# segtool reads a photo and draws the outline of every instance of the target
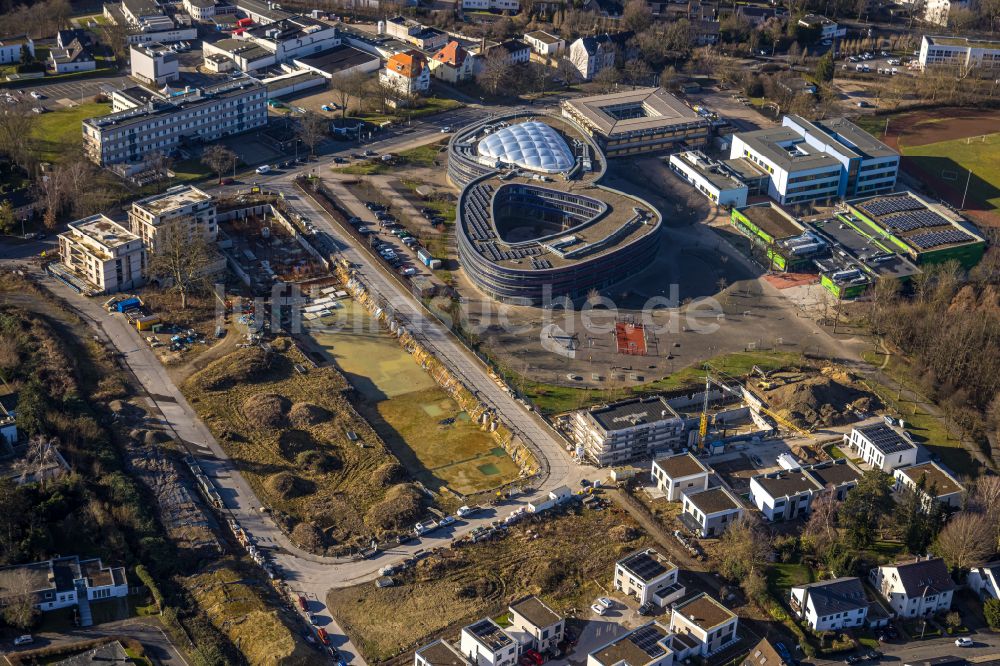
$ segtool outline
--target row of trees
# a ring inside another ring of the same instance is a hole
[[[26,34],[37,39],[41,37],[50,37],[58,30],[67,26],[69,18],[73,13],[69,0],[42,0],[20,4],[15,4],[14,0],[0,0],[0,34],[7,35],[17,35]]]

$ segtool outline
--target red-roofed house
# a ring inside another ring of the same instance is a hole
[[[431,57],[429,64],[432,76],[446,82],[453,84],[470,79],[474,76],[474,55],[470,54],[459,42],[452,40]]]
[[[380,72],[380,79],[402,96],[410,96],[424,93],[430,88],[430,71],[425,57],[417,51],[410,51],[395,54],[387,60],[385,68]]]

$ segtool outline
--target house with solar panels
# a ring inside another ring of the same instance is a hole
[[[859,428],[854,428],[849,436],[845,434],[845,442],[866,464],[891,474],[895,469],[916,464],[919,448],[907,437],[887,425],[880,423]]]
[[[907,256],[918,265],[934,264],[954,260],[967,269],[977,265],[985,250],[986,240],[974,229],[973,225],[939,203],[933,203],[909,191],[887,195],[847,201],[847,211],[838,215],[841,220],[869,236],[873,242],[885,246],[887,250]]]
[[[684,595],[685,587],[678,582],[679,568],[652,548],[630,554],[616,563],[614,581],[614,588],[637,599],[640,604],[653,603],[663,608]]]
[[[586,666],[673,666],[675,655],[673,644],[674,637],[666,626],[655,620],[615,638],[589,653]]]

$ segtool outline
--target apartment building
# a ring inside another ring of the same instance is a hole
[[[636,598],[640,605],[651,603],[663,608],[684,595],[685,587],[678,582],[679,568],[654,549],[646,549],[631,554],[623,558],[616,563],[614,578],[614,589]]]
[[[699,460],[689,452],[657,459],[652,462],[651,475],[658,489],[662,491],[668,501],[680,501],[684,493],[704,490],[708,488],[709,469]]]
[[[993,40],[946,36],[933,36],[925,35],[922,39],[918,59],[921,69],[925,70],[929,67],[945,67],[957,69],[963,73],[980,70],[985,74],[1000,69],[1000,40]]]
[[[936,462],[931,461],[924,463],[895,469],[893,473],[894,479],[894,490],[899,491],[905,488],[913,489],[921,495],[924,510],[929,511],[935,502],[950,508],[961,508],[964,488],[953,475]]]
[[[911,562],[875,567],[869,573],[870,581],[899,617],[916,617],[936,614],[950,609],[954,592],[956,586],[950,575],[947,567],[941,558],[918,558]]]
[[[395,54],[388,59],[385,66],[380,72],[380,80],[402,96],[412,96],[426,93],[430,88],[430,70],[427,60],[420,52],[414,50]]]
[[[510,65],[517,65],[527,63],[530,59],[531,47],[523,41],[516,39],[510,39],[496,44],[490,44],[480,51],[479,56],[479,65],[483,65],[487,58],[498,58]]]
[[[125,598],[128,594],[127,578],[124,567],[106,567],[99,558],[82,560],[77,556],[66,556],[43,561],[0,568],[0,609],[11,600],[27,592],[33,596],[34,606],[42,612],[75,606],[82,606],[94,601],[112,598]]]
[[[802,467],[788,469],[752,477],[750,485],[751,500],[769,522],[790,520],[810,514],[813,499],[821,493],[830,493],[838,500],[843,500],[850,489],[856,486],[863,472],[848,460],[843,459]]]
[[[724,487],[717,487],[711,489],[694,492],[687,492],[683,494],[681,521],[690,529],[702,538],[719,537],[731,525],[742,517],[744,510],[743,504],[734,494]]]
[[[627,60],[635,54],[635,48],[629,44],[635,35],[631,30],[612,34],[607,33],[579,38],[570,45],[568,57],[576,69],[581,79],[589,81],[601,70],[614,66],[617,59]]]
[[[918,452],[917,446],[911,441],[889,426],[880,423],[859,428],[854,428],[849,436],[845,434],[845,442],[865,463],[890,474],[897,468],[910,466],[916,463]]]
[[[814,631],[821,632],[862,626],[866,620],[869,604],[861,580],[855,577],[844,577],[835,579],[795,586],[790,589],[789,597],[791,609]]]
[[[517,600],[509,605],[510,624],[505,631],[516,640],[521,647],[521,651],[532,649],[543,652],[553,649],[563,640],[566,620],[534,595]]]
[[[524,40],[532,49],[536,53],[544,57],[554,57],[559,55],[566,49],[566,44],[564,39],[541,30],[537,30],[524,34]]]
[[[463,628],[461,632],[460,645],[460,651],[474,666],[514,666],[518,659],[518,645],[494,620],[486,618]]]
[[[30,54],[34,57],[35,53],[33,40],[26,35],[14,36],[0,37],[0,65],[5,64],[19,64],[22,60],[23,50],[27,49]]]
[[[675,634],[674,648],[679,659],[695,656],[708,657],[728,647],[737,641],[738,617],[719,602],[705,593],[700,593],[674,606],[670,618],[670,631]],[[681,641],[686,644],[684,650],[680,649]]]
[[[199,235],[209,242],[213,242],[217,239],[218,231],[215,202],[212,196],[197,188],[189,185],[178,185],[161,194],[154,195],[134,202],[128,213],[131,232],[141,238],[148,251],[155,252],[157,247],[157,235],[164,226],[176,222],[183,224],[186,228],[188,237],[194,238]]]
[[[475,63],[476,57],[470,53],[457,41],[452,40],[433,55],[428,64],[431,76],[452,84],[460,83],[475,77]]]
[[[677,449],[687,444],[687,431],[684,419],[660,396],[640,398],[574,412],[569,421],[570,436],[587,457],[601,466],[615,465],[640,457],[660,455]]]
[[[266,89],[257,79],[245,77],[199,88],[192,88],[169,97],[148,91],[143,102],[130,107],[127,99],[116,100],[116,105],[127,107],[111,114],[83,121],[82,126],[85,151],[89,158],[101,166],[116,165],[132,165],[132,172],[141,171],[154,154],[168,154],[185,142],[211,142],[226,136],[262,127],[267,124]]]
[[[178,80],[180,76],[177,54],[162,44],[152,42],[151,44],[130,46],[130,56],[131,72],[133,77],[151,86],[161,87],[170,82]]]
[[[462,0],[462,9],[468,11],[508,11],[514,13],[520,10],[520,4],[519,0]]]
[[[613,639],[589,653],[586,666],[672,666],[675,662],[675,653],[673,647],[674,638],[669,628],[654,620]]]
[[[135,289],[143,283],[142,270],[144,263],[144,246],[141,238],[103,214],[99,214],[69,223],[66,231],[58,235],[61,265],[94,287],[96,293],[111,293]]]
[[[743,158],[752,162],[769,174],[768,195],[783,205],[820,200],[832,200],[891,191],[895,186],[899,165],[899,154],[845,118],[810,122],[795,115],[786,115],[782,126],[733,135],[731,159]]]

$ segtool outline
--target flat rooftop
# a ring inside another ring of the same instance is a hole
[[[728,511],[738,510],[743,508],[741,504],[726,490],[722,487],[717,487],[695,493],[686,494],[687,499],[701,512],[706,515]]]
[[[752,477],[771,497],[776,498],[795,495],[809,491],[819,490],[821,486],[801,469],[796,469],[770,473]]]
[[[678,414],[661,395],[648,398],[639,398],[625,401],[602,407],[590,408],[589,413],[593,419],[607,431],[614,431],[633,427],[638,424],[653,423],[663,420],[678,418]]]
[[[542,628],[550,627],[559,623],[563,618],[554,611],[535,596],[530,596],[513,603],[508,607],[512,610],[516,612],[537,627]]]
[[[114,248],[138,240],[138,236],[132,233],[126,228],[102,214],[98,214],[69,224],[69,228],[105,247]]]
[[[432,666],[466,666],[469,662],[458,650],[442,639],[439,639],[415,651],[425,660]]]
[[[379,60],[378,56],[370,54],[348,45],[343,45],[312,55],[295,59],[303,64],[330,74],[335,74],[354,67]]]
[[[720,603],[703,592],[694,597],[675,605],[673,609],[673,613],[679,613],[687,620],[707,632],[737,617]]]
[[[815,479],[822,487],[837,487],[844,484],[857,482],[862,477],[862,472],[847,460],[843,459],[838,461],[817,464],[806,468],[807,473]]]
[[[762,203],[739,209],[740,213],[763,231],[777,240],[800,235],[805,231],[805,227],[797,222],[789,215],[770,202]]]
[[[843,117],[809,122],[798,117],[798,122],[813,126],[837,141],[841,149],[849,149],[860,156],[869,158],[892,157],[898,157],[899,153],[851,121]]]
[[[682,125],[710,125],[709,120],[701,116],[676,97],[661,88],[639,88],[639,89],[563,101],[564,108],[570,109],[597,132],[607,137],[634,132],[645,132]]]
[[[935,36],[925,35],[924,38],[932,45],[959,47],[978,49],[996,49],[1000,50],[1000,40],[994,40],[946,36]]]
[[[540,30],[526,33],[525,36],[541,42],[548,45],[559,42],[561,38]]]
[[[180,186],[166,190],[166,192],[136,201],[133,205],[139,207],[157,215],[163,214],[172,210],[199,203],[212,200],[212,196],[194,186]]]
[[[674,479],[701,474],[707,474],[709,469],[690,452],[666,457],[655,460],[654,464],[664,471],[670,479]]]
[[[858,432],[871,442],[874,447],[884,454],[889,454],[916,448],[916,445],[906,439],[895,430],[884,424],[880,423],[857,428]]]
[[[646,582],[656,579],[669,571],[678,568],[673,563],[653,549],[647,549],[629,555],[618,561],[619,565],[637,579]]]
[[[892,246],[864,235],[838,219],[815,221],[812,226],[848,253],[854,259],[881,277],[894,278],[904,278],[918,273],[920,269],[906,258],[892,250]]]
[[[485,619],[466,627],[466,631],[473,635],[477,640],[489,649],[494,652],[498,649],[514,643],[513,639],[504,632],[496,623],[489,619]]]
[[[781,126],[742,133],[736,135],[755,152],[765,157],[786,171],[814,170],[828,167],[831,171],[841,169],[841,163],[833,157],[806,143],[804,137],[789,127]]]
[[[664,646],[664,640],[669,634],[669,630],[655,621],[638,628],[614,640],[590,654],[598,663],[604,666],[613,666],[624,663],[628,666],[641,666],[662,658],[671,649]]]
[[[934,461],[897,469],[896,473],[904,476],[912,482],[919,485],[922,480],[925,493],[934,490],[934,496],[938,497],[960,492],[963,490],[962,486],[947,472],[936,463]]]
[[[709,158],[699,151],[685,151],[671,156],[676,157],[702,177],[719,189],[723,190],[746,187],[743,183],[739,180],[725,167],[723,162]]]
[[[940,204],[933,203],[909,191],[854,200],[846,202],[853,213],[859,213],[876,224],[881,229],[899,239],[918,253],[922,251],[984,242],[983,238],[963,224],[964,220]]]

